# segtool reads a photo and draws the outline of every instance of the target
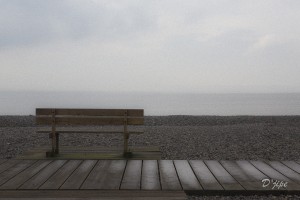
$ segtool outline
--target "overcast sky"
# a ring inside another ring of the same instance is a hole
[[[0,90],[87,91],[109,91],[118,92],[122,91],[165,92],[193,92],[300,92],[300,0],[178,0],[102,0],[0,0]]]

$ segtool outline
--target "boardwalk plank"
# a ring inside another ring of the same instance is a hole
[[[268,178],[268,177],[255,167],[248,161],[244,160],[238,160],[240,161],[235,161],[239,167],[241,167],[243,171],[244,171],[248,174],[252,176],[254,179],[261,180],[267,178]]]
[[[159,170],[160,178],[161,182],[162,190],[182,190],[182,188],[178,178],[176,170],[174,164],[172,160],[160,160],[158,161],[159,165]]]
[[[44,168],[39,172],[24,183],[19,189],[37,189],[52,175],[67,161],[65,160],[56,160],[54,161]]]
[[[288,187],[286,188],[279,188],[281,189],[294,190],[298,190],[300,189],[299,185],[298,185],[288,178],[283,175],[267,164],[261,161],[250,161],[252,164],[262,172],[267,175],[270,179],[280,181],[284,181],[288,182]]]
[[[79,189],[82,184],[93,168],[97,162],[96,160],[84,160],[78,167],[69,177],[65,182],[60,188],[61,189]]]
[[[7,160],[7,161],[0,165],[0,173],[1,173],[12,167],[18,163],[20,162],[20,160],[10,159],[12,160]]]
[[[66,163],[53,175],[38,189],[59,189],[59,188],[65,181],[70,175],[79,165],[82,161],[83,160],[71,160]]]
[[[200,183],[204,189],[205,190],[224,190],[217,180],[202,160],[190,160],[189,162],[195,174],[200,182]]]
[[[298,173],[300,174],[300,164],[299,164],[294,161],[281,161],[281,162]]]
[[[14,177],[1,186],[0,189],[16,189],[22,185],[25,182],[36,174],[50,163],[51,163],[51,160],[39,160],[39,161],[35,163],[31,166]]]
[[[82,189],[119,189],[124,172],[126,164],[126,160],[100,160],[96,165],[87,178],[83,184],[81,188]]]
[[[283,164],[278,161],[269,161],[268,164],[281,173],[290,179],[297,183],[300,183],[300,174],[299,174]]]
[[[263,176],[256,177],[258,176],[253,176],[253,172],[251,173],[246,173],[250,170],[244,169],[249,167],[250,166],[255,169],[250,163],[247,163],[248,165],[249,166],[245,165],[241,166],[237,163],[234,161],[220,161],[220,162],[223,166],[246,190],[265,190],[264,186],[263,188],[262,185],[261,178],[266,176],[262,175],[264,174],[260,174]],[[258,172],[257,168],[255,173],[259,174],[259,170]]]
[[[143,160],[142,171],[141,190],[161,190],[161,184],[160,186],[159,176],[158,165],[157,160]]]
[[[133,189],[138,190],[140,189],[141,177],[142,164],[142,160],[131,160],[127,161],[127,165],[126,168],[121,185],[120,189]]]
[[[250,176],[251,176],[252,179],[257,180],[257,183],[253,183],[258,185],[257,186],[257,187],[261,186],[261,189],[258,188],[258,190],[267,190],[271,189],[267,187],[263,187],[263,182],[261,181],[268,178],[268,177],[251,164],[249,161],[243,160],[239,160],[241,161],[234,161],[244,172]]]
[[[8,160],[6,159],[0,159],[0,165]]]
[[[4,184],[7,181],[19,173],[24,170],[31,165],[37,161],[34,160],[26,160],[24,161],[19,163],[6,170],[5,173],[1,173],[0,176],[0,185]]]
[[[212,160],[207,160],[209,161],[204,161],[210,170],[214,175],[225,190],[244,190],[244,188],[228,173],[218,161]]]
[[[174,162],[177,172],[178,176],[182,186],[183,190],[202,190],[203,188],[201,186],[187,160],[174,160]]]
[[[64,200],[186,200],[187,197],[184,191],[162,191],[124,190],[118,190],[120,191],[112,190],[10,190],[2,191],[0,189],[0,199],[2,198],[6,200],[57,200],[55,199]]]

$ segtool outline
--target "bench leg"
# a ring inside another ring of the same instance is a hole
[[[128,151],[128,136],[129,138],[128,133],[124,133],[124,155],[126,155]]]
[[[55,133],[51,133],[52,145],[52,151],[53,155],[55,152],[56,138],[56,134]]]
[[[128,151],[128,145],[129,133],[124,133],[124,152],[123,153],[124,157],[127,157],[128,158],[132,156],[132,153]]]
[[[56,143],[55,154],[59,154],[59,133],[56,133]]]
[[[52,142],[52,150],[47,152],[46,153],[46,157],[52,157],[56,156],[59,152],[59,133],[54,133],[56,134],[50,133],[49,136],[51,138]]]

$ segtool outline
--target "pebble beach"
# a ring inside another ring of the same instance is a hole
[[[146,116],[143,128],[144,134],[131,136],[130,145],[143,146],[159,146],[162,153],[162,159],[178,159],[222,160],[300,160],[300,116]],[[47,134],[36,133],[35,116],[0,116],[0,158],[14,158],[21,154],[25,151],[35,147],[51,145]],[[66,134],[61,137],[61,145],[96,146],[117,146],[122,144],[123,138],[115,135],[111,136],[103,134]],[[189,196],[188,199],[296,199],[300,198],[299,196],[257,196],[215,197],[217,196],[205,197]]]

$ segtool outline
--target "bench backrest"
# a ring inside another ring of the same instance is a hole
[[[36,121],[37,125],[52,125],[54,124],[59,126],[70,125],[129,125],[144,125],[144,109],[69,109],[71,108],[66,109],[58,108],[36,108]]]

